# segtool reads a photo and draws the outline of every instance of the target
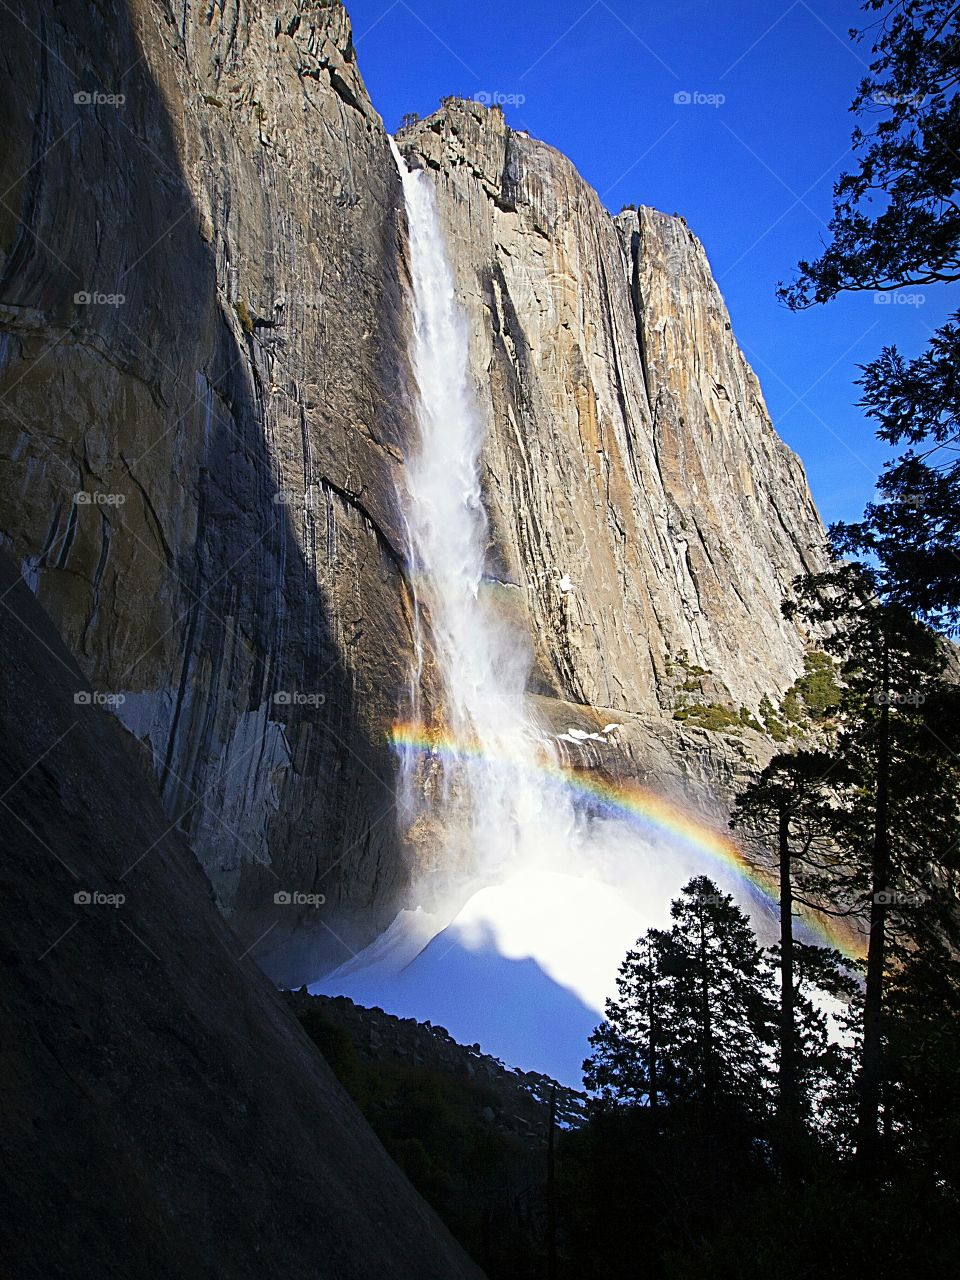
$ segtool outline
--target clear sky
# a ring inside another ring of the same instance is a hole
[[[918,351],[958,299],[952,286],[916,291],[913,302],[877,302],[873,295],[852,296],[798,316],[790,313],[774,298],[777,281],[790,278],[797,258],[816,255],[829,216],[832,180],[849,161],[850,101],[867,64],[868,49],[847,37],[863,16],[855,0],[484,0],[348,0],[360,70],[389,130],[407,110],[429,115],[444,95],[503,95],[507,121],[565,152],[614,213],[629,201],[683,214],[704,243],[731,312],[735,334],[760,379],[776,428],[803,459],[824,519],[858,518],[886,455],[857,406],[856,367],[894,341],[906,353]],[[675,103],[677,93],[703,96],[714,101]]]

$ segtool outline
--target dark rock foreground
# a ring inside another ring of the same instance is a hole
[[[2,1079],[3,1099],[0,1253],[8,1280],[146,1277],[157,1280],[275,1276],[288,1280],[437,1280],[480,1275],[388,1157],[315,1050],[219,913],[195,857],[163,816],[158,799],[109,713],[74,700],[87,684],[33,597],[4,559],[0,572],[0,707],[0,794],[3,798]]]

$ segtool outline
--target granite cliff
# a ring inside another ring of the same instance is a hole
[[[3,541],[83,667],[92,694],[104,696],[151,758],[167,812],[188,836],[222,904],[251,942],[273,924],[277,934],[295,932],[297,908],[275,911],[275,892],[324,893],[342,917],[360,912],[367,930],[381,921],[405,882],[393,815],[393,767],[383,734],[406,687],[410,635],[394,484],[408,425],[398,179],[383,128],[357,73],[345,11],[331,4],[188,6],[134,2],[95,7],[74,0],[54,9],[31,3],[4,15],[2,269]]]
[[[566,158],[548,146],[510,129],[501,112],[453,99],[439,113],[400,134],[403,153],[434,171],[446,236],[470,322],[475,370],[487,418],[486,492],[504,581],[514,586],[537,649],[539,684],[553,697],[622,714],[673,711],[667,666],[684,651],[690,662],[716,673],[715,693],[754,707],[762,694],[788,685],[797,669],[797,633],[779,614],[790,579],[813,563],[822,532],[799,461],[774,433],[755,377],[734,341],[727,312],[701,246],[683,221],[646,208],[612,217]]]
[[[222,909],[272,973],[312,977],[298,948],[335,959],[379,930],[403,900],[412,869],[397,819],[388,729],[405,707],[414,633],[399,496],[412,427],[407,356],[407,261],[400,184],[385,131],[357,70],[347,15],[337,2],[231,0],[203,7],[147,0],[97,7],[24,1],[3,15],[5,145],[0,210],[0,538],[84,671],[81,694],[114,710],[159,783],[164,810],[193,847]],[[799,463],[775,434],[700,245],[683,221],[646,208],[612,217],[566,159],[548,146],[511,130],[499,110],[454,100],[398,137],[404,155],[433,173],[451,257],[471,324],[473,365],[488,424],[484,492],[494,531],[489,570],[534,647],[533,690],[543,717],[583,762],[631,774],[717,814],[744,761],[770,749],[761,733],[721,736],[674,720],[678,690],[691,685],[702,702],[755,710],[765,692],[776,700],[802,668],[803,638],[779,616],[780,597],[793,575],[816,563],[822,531]],[[324,912],[275,900],[276,893],[326,896]],[[576,740],[616,721],[616,734]]]

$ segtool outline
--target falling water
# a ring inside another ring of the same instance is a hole
[[[419,886],[430,910],[404,910],[382,937],[320,981],[315,988],[420,1019],[440,1020],[465,1044],[475,1040],[514,1063],[547,1071],[577,1085],[588,1032],[597,1022],[624,953],[648,925],[665,925],[667,903],[683,879],[683,859],[618,823],[577,811],[555,768],[558,743],[536,722],[525,694],[530,659],[527,642],[492,605],[483,572],[490,533],[481,491],[483,423],[469,372],[469,330],[456,295],[430,176],[408,170],[394,145],[405,198],[410,244],[413,390],[418,434],[415,453],[407,459],[404,509],[415,592],[415,651],[410,710],[418,720],[427,654],[437,655],[443,703],[435,709],[446,744],[460,744],[433,761],[444,773],[433,799],[435,863],[451,877],[446,899],[436,897],[437,873]],[[425,799],[415,756],[405,757],[406,795]]]
[[[408,460],[406,513],[415,583],[429,612],[433,645],[439,660],[445,697],[446,728],[455,742],[471,745],[455,764],[467,787],[473,868],[483,874],[527,862],[575,824],[572,809],[537,782],[536,765],[553,746],[529,715],[525,695],[529,658],[524,638],[491,605],[484,587],[484,563],[489,531],[481,494],[482,423],[471,381],[467,321],[457,300],[432,185],[425,172],[409,170],[394,147],[403,185],[409,229],[413,323],[411,358],[416,387],[417,453]]]

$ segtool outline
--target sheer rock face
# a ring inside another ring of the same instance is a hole
[[[823,533],[800,463],[775,435],[754,377],[732,337],[727,313],[701,246],[683,222],[646,208],[612,218],[562,154],[507,127],[500,112],[453,100],[440,112],[401,134],[401,149],[433,174],[460,292],[470,317],[476,382],[487,418],[486,491],[494,527],[492,571],[516,587],[515,604],[537,645],[537,674],[544,690],[574,703],[648,715],[673,708],[672,672],[678,661],[709,670],[706,697],[755,708],[764,691],[781,691],[798,673],[803,655],[796,630],[782,619],[779,605],[793,577],[815,564]]]
[[[349,916],[361,918],[364,935],[383,920],[407,879],[394,818],[394,766],[384,730],[402,702],[409,671],[410,628],[395,491],[407,424],[406,303],[398,241],[402,194],[384,130],[358,75],[345,10],[319,0],[191,6],[144,0],[99,7],[72,0],[55,7],[23,0],[22,19],[3,13],[5,139],[0,214],[2,540],[83,666],[91,690],[106,696],[152,757],[168,813],[189,836],[219,898],[251,941],[269,928],[268,943],[296,930],[297,908],[275,909],[275,892],[324,893],[350,939]]]
[[[107,697],[156,770],[167,814],[189,838],[224,910],[275,973],[311,977],[290,946],[343,959],[342,945],[364,942],[402,901],[409,875],[398,828],[389,724],[405,711],[413,640],[398,494],[411,433],[402,194],[385,133],[356,69],[347,17],[339,4],[307,0],[191,7],[146,0],[108,7],[20,0],[22,20],[2,13],[5,121],[0,218],[0,537],[82,666],[92,694]],[[489,429],[484,481],[493,534],[489,567],[535,648],[531,683],[553,728],[621,721],[620,747],[604,765],[696,791],[707,808],[763,742],[681,730],[672,719],[678,678],[695,666],[703,699],[755,706],[763,690],[777,696],[801,668],[802,641],[778,613],[783,589],[812,559],[822,532],[798,462],[775,436],[700,247],[681,221],[646,210],[612,219],[562,155],[507,128],[499,112],[454,101],[401,137],[403,149],[431,172],[472,335],[474,371]],[[273,902],[280,891],[326,894],[325,915]]]

